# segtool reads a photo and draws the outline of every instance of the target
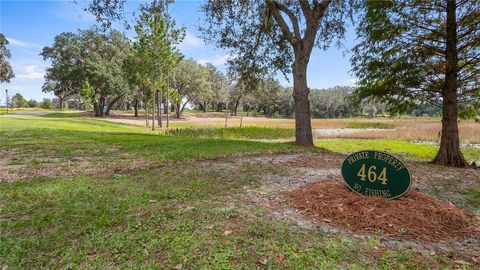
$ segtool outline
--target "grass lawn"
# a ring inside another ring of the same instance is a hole
[[[8,111],[9,114],[17,113],[21,113],[38,112],[50,112],[53,110],[49,110],[38,108],[9,108]],[[0,108],[0,115],[7,114],[7,108],[3,107],[4,108]]]
[[[334,152],[346,153],[350,153],[361,150],[368,149],[388,152],[413,160],[425,161],[432,160],[437,152],[438,146],[415,143],[395,140],[383,140],[379,139],[375,140],[359,139],[343,139],[341,140],[324,140],[316,141],[315,145]],[[476,148],[466,148],[462,150],[466,159],[472,162],[474,161],[479,162],[480,160],[480,149]]]
[[[243,140],[258,138],[263,131],[268,139],[289,136],[284,130],[255,128],[242,130],[232,129],[209,131],[186,130],[174,134],[160,135],[135,126],[61,113],[43,116],[0,117],[0,160],[4,170],[11,169],[15,174],[22,175],[22,180],[0,181],[0,268],[7,265],[9,269],[65,268],[78,269],[118,268],[125,269],[252,269],[259,268],[282,269],[330,269],[335,268],[358,269],[428,269],[433,266],[456,264],[446,256],[425,254],[409,246],[399,245],[382,246],[378,237],[363,239],[340,234],[327,234],[315,228],[303,228],[272,217],[266,208],[243,201],[248,189],[257,189],[261,178],[278,177],[289,169],[272,165],[261,165],[254,162],[241,166],[230,165],[237,159],[251,160],[253,156],[239,156],[246,153],[291,153],[308,151],[303,148],[285,144]],[[334,141],[316,142],[334,151],[352,151],[365,145],[344,146]],[[474,203],[478,201],[477,190],[472,190]],[[137,167],[131,165],[138,163],[145,165]],[[385,143],[384,147],[394,143]]]
[[[68,158],[81,156],[95,158],[117,159],[117,157],[136,158],[158,161],[171,161],[189,159],[196,159],[226,155],[236,153],[253,153],[270,151],[277,152],[293,151],[298,148],[289,145],[250,141],[244,141],[178,136],[167,136],[151,133],[145,129],[130,125],[119,123],[114,123],[104,120],[78,117],[74,114],[59,113],[42,116],[19,116],[0,119],[1,123],[0,134],[3,139],[1,149],[14,149],[19,156],[37,156],[47,157],[51,155],[57,158]]]
[[[170,131],[165,134],[170,135],[177,136],[200,137],[211,138],[234,139],[262,140],[285,139],[291,139],[295,137],[294,129],[281,128],[265,127],[248,126],[246,127],[212,128],[185,128],[175,129]]]
[[[365,260],[378,244],[377,240],[364,241],[338,236],[334,237],[328,236],[317,230],[289,226],[266,217],[260,208],[248,214],[238,210],[225,208],[226,197],[241,195],[243,185],[255,185],[255,177],[260,171],[254,167],[228,173],[222,172],[214,168],[193,170],[175,167],[157,169],[143,170],[130,174],[110,174],[96,177],[82,176],[59,178],[36,178],[11,184],[0,184],[2,211],[0,260],[13,268],[81,268],[85,269],[110,268],[148,268],[171,269],[180,265],[206,269],[250,269],[256,267],[303,269],[311,267],[334,268],[342,266],[352,269],[361,269],[367,267],[391,269],[398,267],[428,268],[428,264],[415,262],[414,250],[407,248],[381,254],[375,259]]]

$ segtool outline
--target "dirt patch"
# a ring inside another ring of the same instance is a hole
[[[330,153],[324,153],[320,154],[311,154],[307,156],[306,154],[294,160],[288,160],[278,165],[292,168],[309,168],[326,170],[327,169],[340,169],[342,165],[343,160],[346,156],[340,154]]]
[[[0,171],[0,182],[12,182],[25,179],[29,179],[33,177],[55,177],[64,176],[68,177],[82,174],[93,175],[112,172],[115,173],[131,173],[138,170],[149,168],[156,166],[157,162],[140,159],[123,159],[121,166],[115,161],[103,160],[98,158],[96,159],[85,157],[75,157],[70,159],[52,158],[46,159],[48,158],[41,159],[42,163],[34,166],[29,163],[13,165],[9,164],[2,160],[0,160],[0,165],[4,165]],[[46,161],[56,161],[54,162],[44,162]]]
[[[292,204],[304,214],[312,218],[317,222],[331,224],[356,232],[382,232],[387,236],[412,240],[416,239],[436,242],[455,238],[480,237],[479,224],[474,215],[463,209],[457,207],[451,203],[430,197],[419,192],[412,191],[397,200],[386,200],[382,198],[361,196],[353,193],[340,181],[327,181],[310,184],[296,190],[284,192],[286,196]]]

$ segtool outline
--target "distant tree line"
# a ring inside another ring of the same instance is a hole
[[[225,110],[235,114],[240,106],[248,111],[256,111],[268,116],[281,114],[295,117],[295,142],[300,145],[313,146],[310,116],[331,117],[355,114],[377,115],[385,110],[391,113],[438,113],[431,105],[441,109],[442,121],[440,148],[433,162],[437,164],[460,167],[469,166],[461,153],[458,124],[458,119],[478,117],[480,106],[480,19],[479,0],[423,1],[418,0],[380,1],[332,1],[328,0],[308,1],[207,1],[200,7],[204,16],[200,30],[205,40],[236,56],[229,61],[231,74],[224,75],[213,69],[205,70],[202,66],[184,59],[175,47],[185,37],[185,29],[177,27],[167,11],[170,1],[155,1],[143,3],[134,28],[138,35],[133,42],[117,31],[105,31],[113,20],[121,19],[125,0],[91,0],[88,9],[107,28],[83,30],[76,33],[63,33],[56,38],[53,46],[44,48],[42,56],[53,63],[47,71],[44,91],[55,93],[62,108],[65,99],[75,99],[87,106],[93,106],[96,116],[108,115],[111,109],[122,104],[133,104],[137,117],[139,105],[144,107],[147,125],[149,117],[161,127],[162,121],[161,107],[168,114],[172,109],[179,117],[189,102],[203,110]],[[346,92],[317,92],[308,87],[307,78],[309,59],[314,48],[327,49],[334,41],[338,46],[345,36],[347,18],[357,18],[357,43],[353,49],[353,71],[358,79],[358,87],[353,94]],[[1,38],[2,51],[1,82],[7,82],[14,74],[4,60],[9,57],[5,39]],[[267,75],[279,73],[293,75],[293,90],[285,89]],[[335,100],[339,105],[331,105]]]
[[[19,93],[17,93],[7,101],[8,105],[8,107],[13,108],[37,108],[50,109],[54,109],[56,106],[57,101],[58,103],[58,99],[54,98],[54,99],[45,98],[40,102],[39,102],[34,99],[27,100]]]
[[[188,104],[194,109],[203,112],[224,112],[228,110],[229,115],[237,115],[240,111],[252,116],[279,117],[293,117],[294,113],[292,88],[281,86],[279,82],[271,78],[261,82],[257,89],[249,89],[238,85],[228,86],[228,80],[210,64],[203,66],[192,60],[184,60],[178,66],[196,66],[189,76],[198,76],[191,85],[189,80],[185,80],[183,85],[176,81],[176,89],[181,89],[181,93],[173,92],[179,97],[174,97],[170,109],[179,118]],[[385,116],[397,116],[390,114],[387,103],[376,100],[365,100],[358,103],[355,97],[356,87],[340,86],[326,89],[312,89],[310,96],[312,118],[344,118],[360,116],[366,117]],[[73,95],[68,98],[68,103],[63,99],[63,105],[58,97],[52,99],[46,98],[39,102],[33,99],[26,100],[20,93],[16,93],[9,101],[10,108],[36,108],[51,109],[64,107],[73,110],[85,110],[85,104],[81,96]],[[426,104],[418,104],[405,114],[415,116],[441,116],[441,109],[435,106]],[[134,103],[131,98],[126,97],[119,100],[112,108],[119,110],[134,110]],[[225,82],[225,89],[219,83],[217,88],[211,82],[213,74]]]

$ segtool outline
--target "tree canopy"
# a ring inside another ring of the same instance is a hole
[[[8,60],[11,56],[9,49],[6,47],[9,43],[5,36],[1,33],[0,34],[0,83],[6,82],[10,82],[10,79],[14,78],[14,74],[12,70],[11,66]]]
[[[204,23],[200,26],[204,39],[228,51],[234,58],[230,61],[233,69],[243,77],[251,78],[259,74],[272,73],[278,71],[286,74],[293,72],[293,92],[295,107],[296,143],[304,145],[313,145],[310,116],[311,117],[309,94],[307,83],[307,68],[311,53],[314,47],[325,49],[335,40],[339,42],[345,36],[345,18],[350,12],[353,1],[335,1],[331,0],[313,1],[277,1],[273,0],[261,1],[221,1],[209,0],[202,7]]]
[[[121,97],[125,95],[129,89],[124,76],[123,64],[131,47],[131,43],[122,33],[113,30],[106,33],[94,28],[87,30],[81,30],[77,33],[67,32],[62,33],[56,36],[52,46],[43,48],[41,54],[45,60],[50,60],[53,64],[47,69],[43,89],[44,92],[52,92],[60,99],[60,107],[63,107],[63,100],[68,97],[79,93],[83,87],[86,80],[94,91],[91,98],[95,100],[94,105],[96,116],[103,116],[104,113],[108,114],[110,109]],[[103,107],[107,107],[106,112]]]
[[[364,1],[364,11],[358,29],[360,43],[354,49],[353,70],[359,79],[359,87],[357,93],[360,98],[376,97],[390,104],[392,110],[405,111],[420,103],[426,103],[441,107],[443,111],[441,147],[434,161],[439,164],[459,166],[467,166],[460,150],[457,120],[458,116],[476,116],[480,106],[480,13],[478,0],[460,1],[451,0],[447,1],[408,1]]]

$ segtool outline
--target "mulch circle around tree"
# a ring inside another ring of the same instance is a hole
[[[450,202],[437,199],[416,191],[411,190],[399,199],[390,200],[378,197],[368,197],[357,194],[351,191],[340,180],[314,183],[295,190],[284,193],[296,209],[318,222],[345,229],[355,232],[374,233],[382,233],[387,236],[409,239],[425,240],[435,242],[456,238],[468,238],[473,236],[480,237],[479,222],[472,213],[456,206]]]

